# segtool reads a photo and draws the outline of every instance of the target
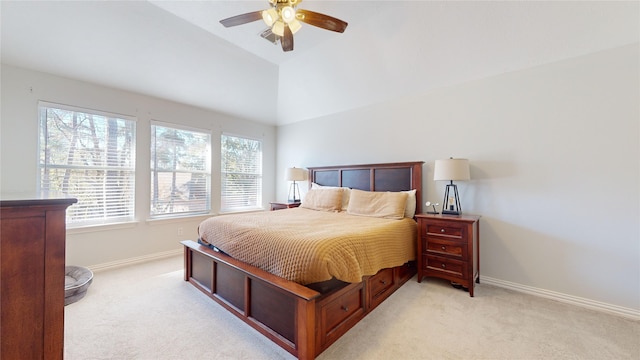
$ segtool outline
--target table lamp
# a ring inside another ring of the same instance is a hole
[[[304,169],[292,167],[293,168],[287,168],[285,172],[285,180],[291,182],[289,189],[288,202],[300,202],[300,193],[298,185],[295,181],[301,181],[305,180],[305,175],[306,171]]]
[[[462,212],[457,187],[452,181],[470,180],[470,172],[468,159],[457,159],[451,158],[449,159],[435,161],[434,172],[434,181],[451,181],[446,187],[443,204],[442,213],[444,215],[460,215]]]

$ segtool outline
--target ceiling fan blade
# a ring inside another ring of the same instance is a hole
[[[296,17],[298,20],[308,24],[328,30],[343,33],[347,27],[348,23],[336,18],[323,14],[307,10],[301,9],[296,9]]]
[[[266,28],[261,34],[260,32],[260,36],[275,45],[276,45],[278,41],[279,37],[280,36],[278,36],[272,32],[271,28]]]
[[[257,11],[255,12],[247,13],[231,17],[226,19],[220,20],[220,23],[226,27],[230,27],[244,24],[263,19],[262,18],[262,11]]]
[[[287,24],[284,28],[284,36],[280,38],[281,43],[283,51],[287,52],[288,51],[292,51],[293,49],[293,35],[288,25]]]

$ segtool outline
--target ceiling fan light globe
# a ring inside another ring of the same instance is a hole
[[[296,19],[296,13],[294,8],[290,6],[285,6],[280,10],[280,14],[282,19],[285,23],[289,23]]]
[[[262,16],[263,20],[267,26],[271,27],[278,18],[278,14],[276,10],[272,8],[262,11]]]
[[[284,37],[284,28],[285,24],[281,21],[280,22],[279,20],[275,22],[272,27],[272,32],[277,35],[282,37],[283,35]]]
[[[292,33],[293,34],[294,34],[302,27],[301,22],[297,21],[299,20],[295,20],[291,22],[288,25]]]

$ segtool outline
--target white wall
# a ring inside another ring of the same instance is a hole
[[[631,45],[432,91],[363,108],[278,127],[277,168],[340,164],[424,160],[424,200],[442,202],[444,184],[432,181],[434,160],[452,156],[470,158],[472,181],[459,183],[463,212],[481,214],[481,276],[502,283],[587,301],[640,315],[640,254],[639,45]],[[277,193],[280,198],[286,197],[287,184],[278,176]]]
[[[37,185],[37,153],[38,127],[37,106],[39,100],[133,116],[137,117],[136,223],[85,230],[69,230],[67,238],[67,263],[84,266],[105,265],[180,249],[179,240],[197,238],[196,230],[201,218],[148,221],[150,184],[150,175],[149,171],[150,121],[155,120],[212,130],[212,212],[217,212],[220,207],[220,133],[225,132],[247,136],[263,140],[263,204],[265,208],[274,197],[275,169],[275,127],[235,118],[207,110],[155,98],[10,66],[2,65],[1,80],[0,169],[0,189],[3,193],[14,192],[34,192]],[[183,235],[179,236],[177,231],[180,226],[183,230]]]
[[[391,2],[344,1],[334,10],[338,15],[343,8],[356,7],[361,15],[349,20],[349,27],[343,34],[326,36],[330,39],[309,51],[298,53],[280,67],[278,87],[278,124],[285,124],[352,110],[407,95],[424,93],[466,81],[475,80],[595,52],[604,49],[627,45],[639,41],[639,2],[628,1],[392,1],[392,11],[387,7]]]

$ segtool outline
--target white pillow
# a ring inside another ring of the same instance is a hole
[[[347,211],[349,203],[351,189],[347,187],[326,186],[322,185],[312,182],[311,189],[343,189],[343,194],[341,211]],[[416,189],[406,191],[401,191],[408,194],[404,217],[411,218],[415,217],[416,203]]]
[[[353,189],[351,192],[347,213],[355,215],[393,219],[401,219],[404,217],[408,194],[405,192],[377,192],[365,191]]]
[[[302,200],[300,207],[314,210],[329,211],[340,211],[343,190],[340,188],[333,188],[329,189],[323,188],[325,189],[310,189]]]
[[[416,208],[416,190],[414,189],[415,190],[403,191],[403,192],[408,194],[404,217],[411,218],[413,218],[415,214]]]
[[[324,186],[316,183],[312,183],[311,189],[342,189],[343,193],[341,211],[345,211],[347,210],[350,197],[350,188],[346,187]]]

